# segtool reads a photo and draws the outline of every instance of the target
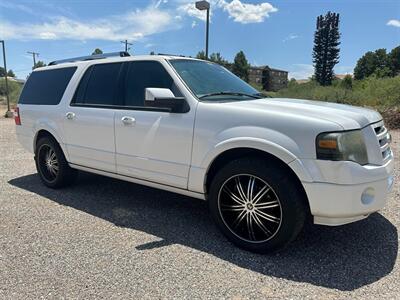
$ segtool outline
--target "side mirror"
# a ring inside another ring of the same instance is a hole
[[[145,107],[162,108],[166,109],[172,113],[184,113],[189,111],[189,106],[184,97],[175,97],[171,90],[166,88],[145,88]]]

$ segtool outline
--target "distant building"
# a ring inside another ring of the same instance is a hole
[[[249,82],[259,85],[262,85],[263,89],[267,91],[276,91],[287,87],[288,81],[288,73],[287,71],[271,68],[268,66],[251,66],[249,69]]]

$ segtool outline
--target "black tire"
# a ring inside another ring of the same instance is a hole
[[[77,175],[77,170],[70,168],[61,148],[55,139],[49,136],[47,136],[39,139],[36,145],[35,154],[35,160],[36,168],[42,182],[48,187],[55,189],[61,188],[69,185],[73,183]],[[50,166],[47,166],[49,162]],[[49,158],[49,153],[51,153]]]
[[[294,240],[303,228],[307,214],[307,200],[304,192],[294,179],[292,174],[280,165],[260,158],[243,158],[231,162],[221,168],[212,181],[208,198],[210,211],[217,225],[225,236],[233,243],[241,248],[252,252],[263,253],[273,252],[281,249]],[[243,186],[248,189],[244,190]]]

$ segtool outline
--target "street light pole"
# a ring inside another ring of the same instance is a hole
[[[6,117],[12,117],[13,115],[13,114],[10,110],[9,92],[8,83],[7,72],[6,59],[5,48],[5,44],[4,40],[1,40],[0,43],[2,43],[3,59],[5,75],[5,79],[6,95],[7,106]]]
[[[206,50],[205,55],[206,53],[206,57],[208,60],[208,55],[209,39],[209,6],[206,12],[207,17],[206,22]]]
[[[210,3],[206,1],[197,1],[195,4],[196,8],[199,10],[206,10],[206,45],[205,54],[207,60],[208,58],[208,53],[209,35],[209,21],[210,7]]]

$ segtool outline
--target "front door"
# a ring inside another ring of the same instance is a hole
[[[171,113],[160,110],[162,109],[144,107],[145,88],[169,88],[177,96],[181,96],[180,92],[162,64],[156,61],[133,61],[128,63],[124,86],[124,109],[115,111],[115,136],[117,172],[123,175],[186,189],[187,185],[191,157],[194,120],[194,109],[186,113]]]

